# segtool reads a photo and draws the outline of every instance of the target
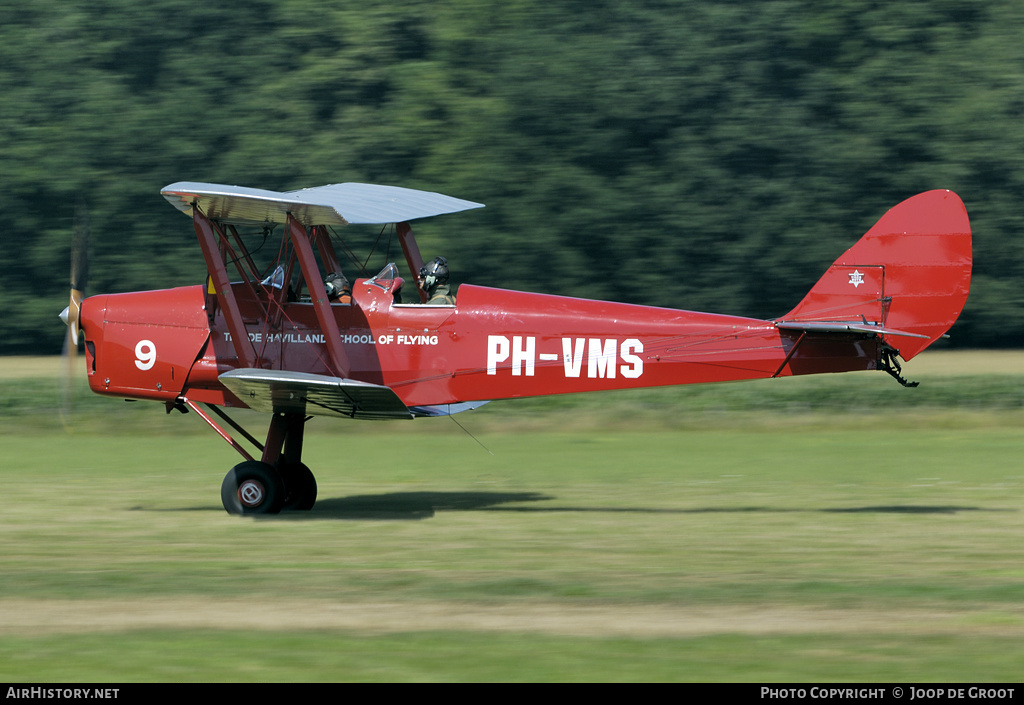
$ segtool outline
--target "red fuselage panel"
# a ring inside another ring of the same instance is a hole
[[[83,301],[81,328],[85,331],[89,385],[94,392],[131,398],[173,400],[183,391],[190,370],[209,335],[202,288],[193,286],[165,290],[94,296]]]

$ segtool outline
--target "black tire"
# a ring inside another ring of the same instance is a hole
[[[314,475],[306,465],[300,462],[288,465],[283,468],[283,474],[286,491],[285,508],[304,511],[309,510],[314,506],[317,496],[317,485]]]
[[[227,473],[222,484],[221,495],[223,505],[228,514],[241,515],[276,514],[281,510],[285,497],[285,486],[280,474],[271,466],[258,461],[246,461],[235,466]]]

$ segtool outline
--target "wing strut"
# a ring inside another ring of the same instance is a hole
[[[341,378],[348,378],[350,373],[350,363],[341,342],[340,330],[332,312],[324,284],[320,276],[314,253],[305,227],[289,215],[287,219],[288,232],[297,253],[300,266],[310,294],[315,313],[326,343],[335,375]]]
[[[396,225],[396,231],[399,237],[400,243],[412,276],[415,278],[423,266],[423,260],[416,241],[413,235],[411,227],[408,222],[401,222]],[[426,303],[427,299],[427,293],[419,287],[416,287],[422,303]]]
[[[320,253],[321,259],[324,264],[327,273],[337,272],[341,272],[341,267],[338,261],[337,256],[326,229],[324,226],[314,226],[311,230],[311,239],[316,245]]]
[[[215,226],[198,207],[193,207],[194,226],[208,269],[211,280],[214,286],[220,309],[224,314],[240,366],[255,367],[255,354],[241,315],[218,245],[218,241],[215,235]]]

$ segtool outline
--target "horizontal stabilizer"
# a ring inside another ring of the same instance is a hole
[[[785,330],[795,330],[810,333],[862,333],[891,335],[927,339],[929,336],[895,329],[872,323],[836,321],[796,322],[776,321],[777,328]]]
[[[410,410],[418,417],[426,417],[449,416],[466,411],[474,410],[490,402],[488,401],[477,401],[473,402],[466,402],[452,403],[429,406],[418,406],[410,407]]]
[[[280,412],[362,419],[409,419],[415,416],[389,387],[348,379],[297,372],[255,369],[237,369],[220,375],[219,380],[236,396],[254,411],[274,413]]]
[[[210,219],[224,222],[254,224],[285,223],[289,214],[304,225],[388,224],[485,207],[481,204],[435,193],[385,185],[354,183],[343,183],[287,192],[280,192],[236,186],[195,182],[176,182],[165,187],[160,193],[176,208],[191,217],[194,203]]]

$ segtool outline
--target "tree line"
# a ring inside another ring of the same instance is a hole
[[[833,261],[894,204],[920,191],[947,187],[962,196],[972,220],[975,260],[971,297],[948,345],[982,347],[1024,346],[1024,217],[1018,204],[1024,175],[1024,48],[1019,41],[1024,9],[1012,1],[859,2],[660,0],[504,0],[321,2],[302,0],[207,1],[35,0],[0,5],[0,206],[5,222],[0,239],[0,354],[57,353],[64,332],[55,315],[66,305],[69,250],[77,201],[87,203],[93,238],[92,294],[201,283],[206,272],[189,222],[159,197],[159,188],[178,180],[209,181],[283,190],[347,181],[384,183],[436,191],[487,204],[486,209],[414,224],[425,255],[446,254],[460,282],[761,317],[788,312]]]

